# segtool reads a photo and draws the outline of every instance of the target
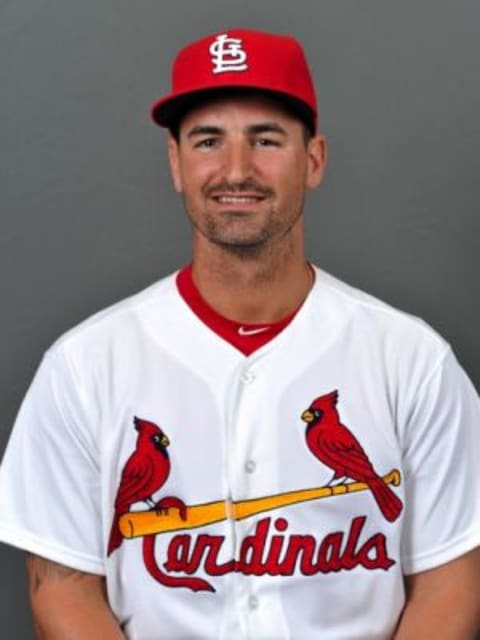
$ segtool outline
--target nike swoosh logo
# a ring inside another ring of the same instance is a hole
[[[242,326],[238,328],[238,334],[242,336],[249,336],[258,334],[268,330],[269,327],[265,327],[254,329],[247,329]]]

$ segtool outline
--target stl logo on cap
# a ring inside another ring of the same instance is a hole
[[[228,28],[218,33],[211,34],[184,47],[176,56],[172,66],[172,92],[154,102],[151,108],[151,114],[154,121],[161,126],[169,127],[181,117],[190,106],[196,94],[218,89],[229,90],[234,88],[261,90],[291,99],[292,108],[314,133],[317,126],[317,105],[314,86],[303,49],[299,42],[293,37],[245,29]]]
[[[225,33],[218,36],[209,48],[214,66],[213,71],[214,74],[232,71],[244,71],[248,69],[248,65],[245,63],[247,59],[247,54],[242,48],[242,40],[238,38],[232,38]]]

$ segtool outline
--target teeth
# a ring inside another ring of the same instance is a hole
[[[259,198],[258,197],[242,196],[221,196],[216,199],[221,203],[227,204],[248,203],[253,203],[258,202]]]

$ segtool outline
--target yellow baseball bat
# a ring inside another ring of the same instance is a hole
[[[368,490],[368,484],[361,482],[352,482],[330,487],[328,486],[300,490],[235,502],[230,502],[223,500],[193,505],[186,507],[187,515],[186,520],[182,520],[176,508],[170,508],[166,514],[155,510],[132,512],[128,512],[122,515],[119,521],[119,527],[122,534],[125,538],[129,538],[176,531],[192,529],[220,522],[228,518],[240,520],[262,513],[298,503],[340,495]],[[401,482],[400,470],[394,469],[383,477],[383,481],[394,486],[399,486]]]

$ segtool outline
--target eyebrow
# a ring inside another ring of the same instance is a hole
[[[187,133],[187,137],[190,138],[200,135],[221,135],[224,131],[222,128],[214,126],[206,125],[200,125],[194,127]]]
[[[246,127],[246,132],[251,135],[252,134],[256,135],[264,133],[278,133],[282,135],[287,135],[285,129],[275,122],[261,122],[263,123],[254,124]],[[201,135],[220,135],[225,133],[225,129],[217,126],[207,125],[198,125],[194,127],[187,133],[187,137],[190,138]]]
[[[248,132],[253,134],[270,133],[278,133],[283,135],[287,135],[287,131],[276,122],[265,122],[263,123],[256,124],[247,128]]]

